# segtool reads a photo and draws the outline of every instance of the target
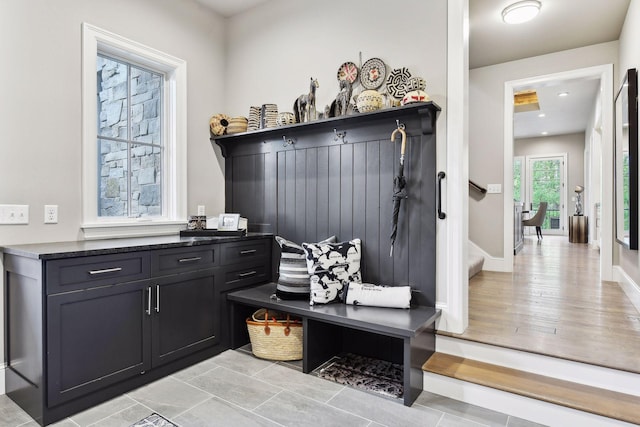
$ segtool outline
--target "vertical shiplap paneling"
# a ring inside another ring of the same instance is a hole
[[[285,197],[284,228],[282,232],[284,236],[290,236],[295,241],[297,241],[296,230],[295,226],[296,220],[296,177],[295,173],[296,159],[296,150],[287,150],[285,153],[285,173],[284,177],[285,183]]]
[[[318,199],[317,195],[318,189],[318,181],[317,177],[318,173],[318,148],[311,148],[306,150],[306,163],[305,167],[306,171],[306,175],[304,183],[305,187],[306,202],[305,223],[305,240],[313,239],[313,241],[318,240],[317,219]]]
[[[258,189],[263,188],[264,176],[264,167],[259,167],[264,165],[264,157],[261,153],[254,155],[250,155],[234,157],[232,167],[233,180],[232,187],[232,194],[236,196],[243,195],[242,197],[234,197],[230,207],[234,213],[238,213],[254,221],[261,217],[264,210],[264,198],[260,198]]]
[[[372,283],[388,285],[409,285],[422,291],[413,295],[416,303],[433,306],[435,302],[436,174],[435,135],[422,133],[433,117],[421,118],[413,112],[398,117],[407,125],[408,138],[405,165],[408,198],[402,201],[397,238],[393,258],[389,258],[392,210],[393,178],[398,172],[401,143],[400,138],[390,142],[390,133],[394,128],[378,122],[360,124],[356,121],[347,144],[334,141],[330,132],[309,133],[300,132],[296,145],[284,147],[275,138],[268,147],[259,137],[251,141],[252,148],[230,144],[229,149],[238,149],[235,154],[227,158],[227,207],[248,217],[251,222],[264,222],[274,232],[297,242],[318,241],[335,234],[340,241],[358,237],[363,240],[363,279]]]
[[[304,240],[306,235],[307,204],[308,196],[307,198],[306,183],[308,178],[306,164],[308,150],[296,150],[292,152],[295,154],[294,172],[295,196],[294,216],[295,224],[295,233],[294,235],[297,242]]]
[[[366,219],[365,210],[367,198],[366,177],[367,170],[366,153],[367,144],[363,143],[357,143],[353,145],[353,208],[352,212],[353,222],[353,228],[352,237],[356,238],[361,238],[363,242],[363,254],[366,243]],[[365,257],[362,257],[361,264],[363,274],[366,274],[367,268],[367,261]]]
[[[387,139],[380,140],[380,163],[379,167],[380,189],[380,240],[378,249],[380,272],[377,278],[379,284],[393,284],[393,259],[389,256],[390,248],[390,242],[389,238],[391,230],[391,225],[393,206],[392,196],[393,194],[393,178],[395,175],[395,167],[399,160],[394,153],[394,144]]]
[[[365,229],[363,236],[364,244],[363,257],[365,261],[367,277],[379,277],[380,273],[379,252],[381,236],[380,209],[380,178],[379,174],[380,166],[380,141],[373,141],[366,144],[362,144],[366,147],[366,179],[365,186],[366,196],[365,213],[364,217]]]
[[[323,240],[337,233],[329,228],[329,199],[330,195],[329,182],[329,147],[319,147],[317,150],[317,168],[316,177],[317,181],[316,190],[316,198],[317,202],[316,209],[316,236],[309,236],[309,240],[318,241]]]
[[[328,168],[329,170],[329,193],[328,204],[329,210],[328,214],[329,222],[329,230],[332,230],[337,236],[338,240],[345,240],[341,234],[340,215],[341,190],[340,186],[341,178],[341,155],[341,148],[339,145],[329,146]]]
[[[266,170],[265,165],[265,154],[259,154],[254,156],[255,178],[253,183],[254,187],[255,203],[255,207],[251,211],[251,222],[263,224],[265,223],[266,201],[265,184],[266,180],[265,173]]]
[[[354,144],[339,144],[341,154],[340,159],[340,238],[344,241],[349,240],[354,237],[353,232],[353,199],[354,195],[353,188],[353,173],[354,163],[353,150]]]
[[[286,187],[287,183],[286,178],[286,152],[281,151],[277,153],[277,163],[276,167],[277,169],[276,184],[277,192],[276,196],[277,202],[277,210],[276,214],[277,218],[277,227],[276,234],[289,238],[286,234],[285,223],[286,225],[286,202],[287,198],[286,191]]]
[[[422,145],[420,137],[408,137],[408,143],[406,160],[407,166],[407,170],[408,192],[411,198],[408,203],[407,222],[407,250],[411,257],[405,259],[406,283],[414,288],[419,288],[420,283],[424,278],[424,274],[420,274],[424,260],[421,253],[421,235],[425,214],[423,211],[424,204],[422,187],[428,183],[422,179],[421,173],[423,166],[423,153],[427,150]]]

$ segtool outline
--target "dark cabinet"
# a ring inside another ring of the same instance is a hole
[[[152,366],[157,366],[177,359],[218,343],[217,331],[218,323],[216,305],[216,272],[209,270],[204,271],[160,278],[153,281],[154,285],[148,289],[151,294],[152,344]]]
[[[128,378],[142,374],[151,368],[150,346],[151,342],[151,319],[145,312],[148,296],[148,282],[132,283],[53,295],[47,297],[48,388],[48,404],[53,406],[90,393]]]
[[[185,240],[175,241],[168,237],[169,244],[142,244],[140,240],[111,242],[95,243],[24,245],[4,248],[6,323],[5,347],[7,364],[5,378],[7,394],[39,423],[45,425],[212,356],[228,348],[226,291],[271,280],[271,235],[259,235],[254,238]]]

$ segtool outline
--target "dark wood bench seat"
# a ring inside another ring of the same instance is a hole
[[[403,403],[409,407],[423,389],[422,374],[422,364],[435,352],[435,322],[440,315],[440,310],[434,307],[420,306],[405,309],[353,306],[339,303],[310,306],[308,301],[275,300],[270,297],[275,293],[275,282],[232,292],[226,297],[230,303],[232,348],[238,348],[249,342],[245,320],[257,308],[265,308],[293,314],[302,318],[304,327],[303,372],[309,373],[339,353],[349,352],[401,364],[404,368],[404,390]]]

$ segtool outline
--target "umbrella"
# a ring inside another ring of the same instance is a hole
[[[406,187],[406,181],[404,175],[404,162],[406,143],[406,134],[403,124],[399,124],[397,129],[392,132],[391,141],[394,142],[397,133],[400,133],[402,137],[400,164],[398,175],[394,177],[393,196],[393,206],[392,225],[390,237],[391,242],[390,257],[392,257],[394,245],[396,239],[398,218],[401,200],[407,198],[405,187]]]

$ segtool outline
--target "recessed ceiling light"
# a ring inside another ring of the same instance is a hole
[[[541,113],[539,114],[538,115],[539,118],[543,118],[547,115],[545,113]]]
[[[527,0],[525,1],[521,1],[514,3],[507,7],[502,11],[502,17],[504,22],[508,24],[517,24],[529,21],[536,17],[541,7],[540,1],[534,0]]]
[[[544,131],[540,133],[544,136],[548,135],[548,132],[546,131]]]
[[[565,97],[569,95],[569,92],[559,92],[558,95],[560,97]]]

